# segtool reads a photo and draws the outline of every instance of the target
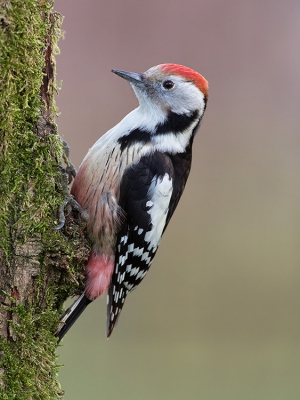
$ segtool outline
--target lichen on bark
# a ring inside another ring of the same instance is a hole
[[[0,342],[1,370],[0,399],[55,399],[61,397],[61,390],[57,378],[58,367],[55,354],[57,342],[54,333],[63,301],[70,295],[80,291],[82,283],[81,268],[89,250],[82,223],[70,216],[64,229],[57,231],[52,230],[57,218],[57,211],[68,190],[62,185],[62,166],[65,159],[62,142],[57,132],[55,121],[56,108],[53,96],[56,89],[54,56],[58,52],[57,43],[60,36],[62,17],[52,10],[53,3],[45,0],[0,0]]]

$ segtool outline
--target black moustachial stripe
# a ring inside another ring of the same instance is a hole
[[[165,134],[172,132],[172,133],[177,134],[182,132],[189,128],[191,124],[199,118],[199,111],[195,110],[190,115],[182,114],[178,114],[173,112],[169,112],[167,119],[162,123],[158,124],[155,129],[155,133],[160,135]],[[150,144],[151,140],[151,133],[146,130],[137,128],[133,130],[127,135],[123,136],[117,140],[119,145],[120,143],[121,151],[124,151],[127,147],[138,143],[142,145]]]
[[[145,130],[141,129],[133,129],[129,134],[118,139],[118,143],[119,143],[121,147],[121,151],[122,151],[129,146],[138,143],[144,145],[151,142],[151,137],[149,132]]]
[[[191,124],[199,118],[199,112],[200,111],[196,110],[189,115],[183,114],[178,114],[174,112],[169,112],[167,119],[164,122],[157,125],[155,130],[157,135],[158,134],[166,134],[171,132],[175,134],[181,133],[182,132],[189,128]]]

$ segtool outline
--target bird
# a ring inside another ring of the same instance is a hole
[[[177,64],[167,63],[155,66],[142,73],[131,72],[112,69],[113,73],[129,82],[137,98],[139,105],[110,130],[99,138],[84,158],[72,185],[71,194],[82,209],[87,223],[87,231],[92,243],[92,248],[85,267],[85,286],[84,291],[65,313],[60,322],[56,334],[60,341],[88,305],[107,291],[107,314],[106,337],[109,338],[118,320],[128,293],[137,287],[147,273],[159,246],[163,234],[176,208],[185,187],[191,168],[193,141],[205,111],[208,97],[208,82],[202,75],[190,68]]]

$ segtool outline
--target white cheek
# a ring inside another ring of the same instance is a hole
[[[200,117],[203,115],[205,107],[205,101],[203,93],[195,86],[189,83],[185,83],[185,84],[181,86],[169,93],[169,96],[165,96],[172,111],[178,114],[188,114],[195,110],[199,110]]]

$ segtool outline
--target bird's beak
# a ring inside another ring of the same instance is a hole
[[[118,70],[112,69],[112,72],[126,80],[136,86],[144,86],[144,83],[142,74],[138,73],[131,72],[120,70]]]

